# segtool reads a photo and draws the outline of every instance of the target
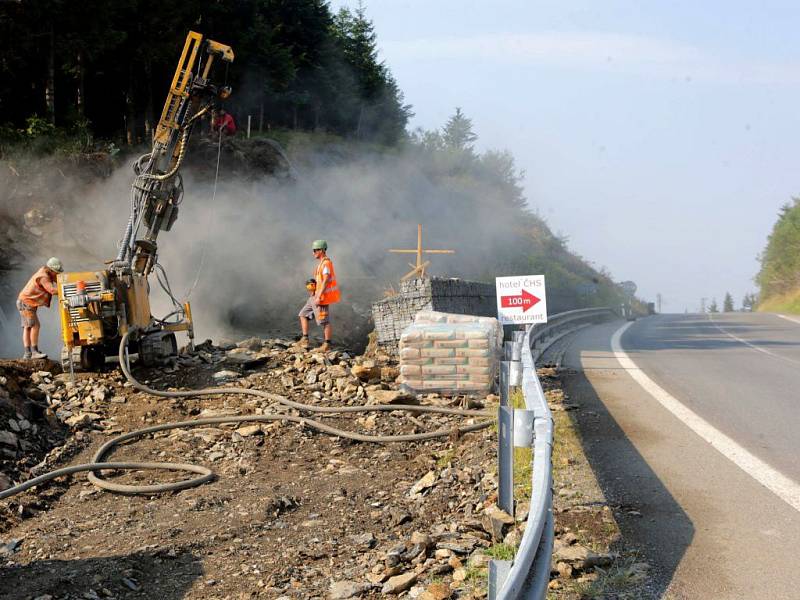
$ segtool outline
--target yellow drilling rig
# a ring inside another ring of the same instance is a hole
[[[117,356],[121,337],[131,331],[129,352],[136,353],[143,364],[155,364],[177,353],[176,331],[186,331],[192,343],[193,326],[189,302],[179,303],[171,293],[163,268],[158,263],[157,238],[161,230],[169,231],[177,218],[183,194],[183,184],[179,170],[184,159],[193,125],[217,103],[230,95],[230,87],[212,83],[212,74],[218,62],[231,63],[235,56],[229,46],[204,38],[201,34],[189,31],[153,140],[151,152],[140,157],[133,165],[135,177],[132,187],[130,213],[117,256],[103,270],[61,273],[57,279],[63,346],[61,357],[64,369],[98,370],[105,362],[106,356]],[[173,302],[174,310],[161,320],[151,314],[148,277],[155,269],[157,278]]]

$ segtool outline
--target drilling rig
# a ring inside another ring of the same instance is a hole
[[[219,63],[231,63],[235,56],[229,46],[204,38],[201,34],[190,31],[187,36],[158,125],[153,136],[151,151],[133,162],[135,176],[131,191],[130,215],[115,259],[108,262],[103,270],[61,273],[57,279],[63,345],[61,359],[64,369],[96,370],[102,367],[107,356],[116,356],[122,336],[130,332],[128,352],[138,354],[139,361],[146,365],[156,364],[177,353],[176,331],[187,331],[191,344],[194,338],[190,303],[186,301],[181,303],[172,294],[164,270],[158,262],[158,236],[161,231],[169,231],[176,221],[184,192],[182,179],[179,171],[187,151],[188,141],[194,125],[220,101],[230,97],[230,87],[213,83],[212,76]],[[173,303],[173,311],[159,320],[151,314],[149,276],[153,272]]]

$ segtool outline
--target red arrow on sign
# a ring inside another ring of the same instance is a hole
[[[510,308],[522,308],[524,313],[542,300],[524,289],[522,289],[521,294],[517,296],[501,296],[501,307]]]

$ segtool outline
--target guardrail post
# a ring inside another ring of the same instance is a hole
[[[510,387],[520,386],[522,382],[522,371],[521,356],[523,332],[513,332],[514,341],[504,342],[504,352],[506,359],[500,362],[500,405],[498,412],[498,506],[510,515],[514,516],[514,503],[513,458],[516,434],[515,429],[515,409],[510,404]]]
[[[514,499],[513,495],[514,487],[513,475],[514,435],[514,409],[508,406],[499,406],[498,411],[498,506],[509,515],[514,516]]]
[[[504,360],[500,362],[499,383],[499,388],[500,406],[509,406],[509,384],[510,366],[508,361]]]
[[[512,565],[512,561],[508,560],[504,560],[492,559],[489,563],[488,594],[488,600],[495,600],[507,577]]]

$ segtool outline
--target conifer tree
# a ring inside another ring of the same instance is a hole
[[[723,303],[723,312],[734,312],[734,304],[733,299],[730,293],[726,292]]]

